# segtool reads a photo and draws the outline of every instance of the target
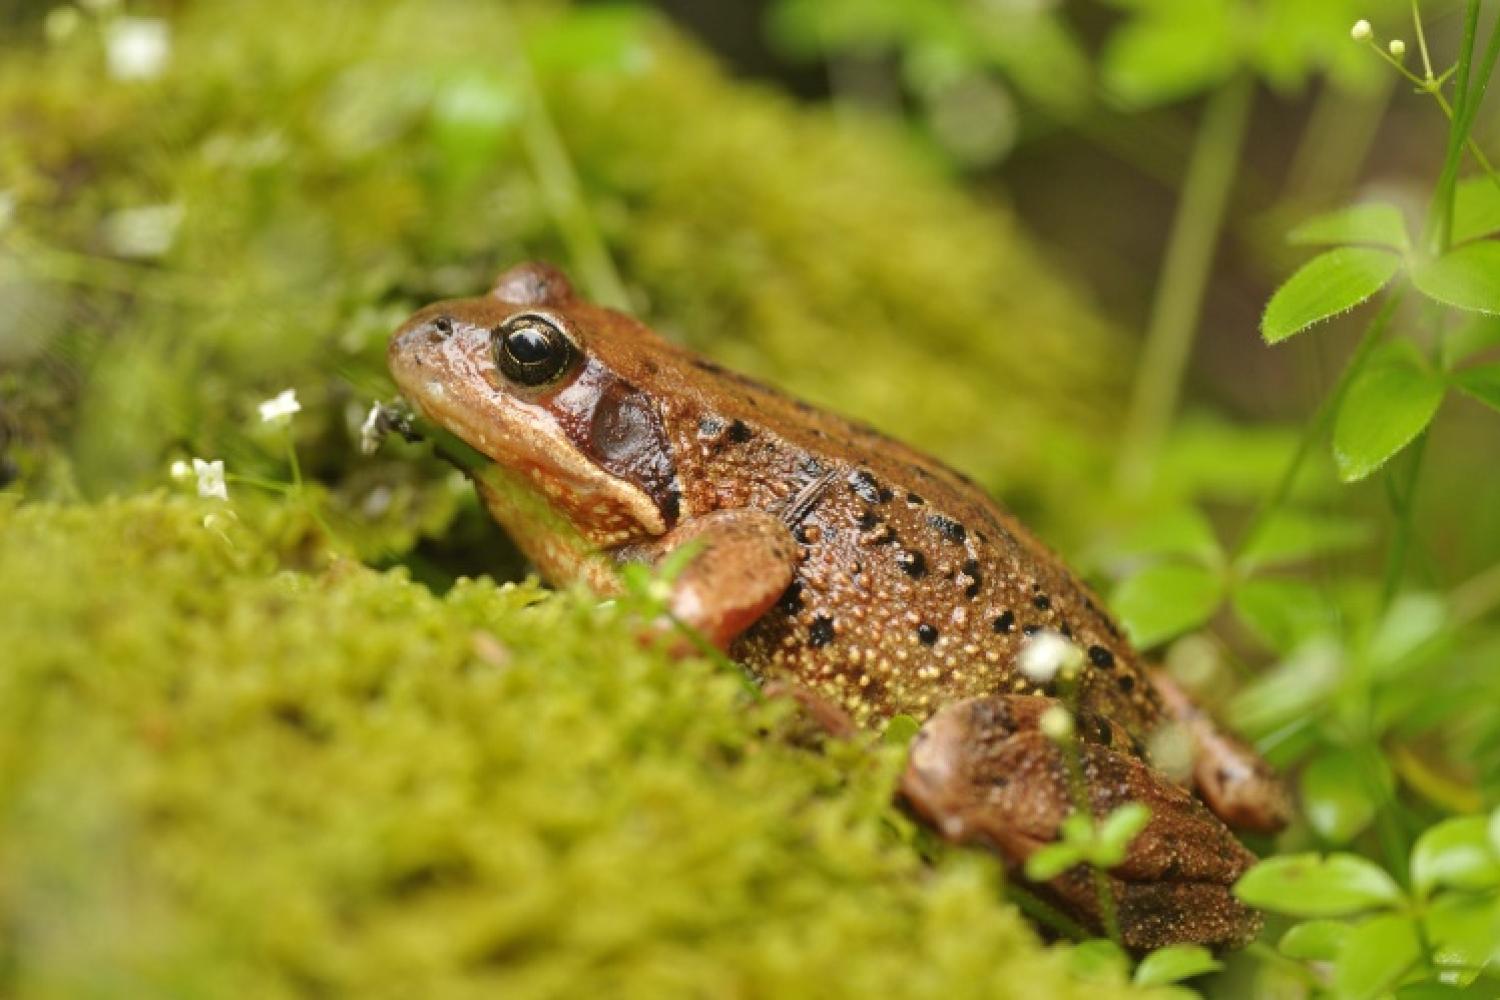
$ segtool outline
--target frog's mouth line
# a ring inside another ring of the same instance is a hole
[[[667,526],[662,513],[642,489],[603,470],[572,448],[560,443],[561,435],[550,435],[535,425],[536,414],[504,412],[517,406],[504,398],[483,408],[494,415],[492,420],[476,421],[445,392],[420,392],[405,388],[403,394],[414,410],[384,418],[395,432],[430,439],[441,454],[476,481],[483,478],[486,471],[499,466],[523,475],[537,495],[575,527],[582,536],[604,547],[666,532]]]

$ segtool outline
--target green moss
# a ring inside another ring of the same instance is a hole
[[[905,822],[888,804],[898,756],[847,745],[801,750],[786,740],[785,706],[748,702],[740,681],[700,662],[672,663],[638,645],[628,622],[579,595],[546,596],[531,585],[463,584],[443,599],[393,573],[343,563],[317,576],[286,570],[257,532],[215,507],[158,497],[92,506],[10,506],[0,511],[0,773],[1,992],[11,995],[281,995],[326,992],[531,996],[748,995],[1117,996],[1116,988],[1071,982],[1059,954],[1040,949],[1019,915],[996,900],[998,872],[977,856],[952,857],[930,870],[905,843]]]
[[[0,187],[16,199],[7,255],[0,245],[0,287],[11,307],[0,319],[7,415],[29,489],[35,494],[100,496],[157,484],[167,461],[186,450],[225,458],[242,472],[276,473],[277,443],[251,431],[255,401],[293,384],[309,408],[298,425],[305,457],[351,519],[368,519],[372,489],[396,496],[376,534],[395,553],[449,522],[454,506],[392,466],[357,465],[347,449],[349,412],[389,389],[381,357],[387,335],[410,310],[436,297],[478,293],[502,266],[536,256],[571,264],[569,246],[595,232],[611,252],[639,313],[664,330],[741,367],[931,447],[1032,511],[1041,505],[1062,526],[1117,411],[1121,353],[1116,337],[1083,306],[998,205],[977,203],[893,130],[811,109],[727,77],[686,42],[643,16],[583,11],[528,21],[527,48],[582,185],[580,212],[544,197],[559,178],[529,155],[518,126],[524,101],[514,34],[495,9],[481,4],[266,0],[253,10],[232,2],[188,4],[172,24],[172,57],[161,80],[120,82],[106,76],[97,30],[91,25],[62,46],[12,44],[0,62]],[[139,263],[119,259],[114,213],[162,203],[180,207],[182,219],[166,252]]]

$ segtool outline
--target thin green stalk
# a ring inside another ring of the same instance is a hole
[[[1059,743],[1067,767],[1070,789],[1074,802],[1074,808],[1089,819],[1092,826],[1097,827],[1082,761],[1078,746],[1077,734]],[[1089,861],[1088,866],[1100,911],[1100,924],[1107,937],[1117,944],[1122,943],[1116,907],[1107,872],[1097,865]],[[1070,706],[1070,713],[1077,715]]]
[[[1079,814],[1088,818],[1091,828],[1097,831],[1098,822],[1096,818],[1079,747],[1079,737],[1074,731],[1066,738],[1057,741],[1067,769],[1069,786],[1074,808]],[[1122,943],[1115,902],[1106,871],[1090,861],[1088,866],[1100,911],[1100,924],[1107,937],[1118,945]],[[1076,677],[1063,676],[1060,702],[1075,721],[1078,715],[1079,687]]]
[[[1270,519],[1286,502],[1314,445],[1322,436],[1336,413],[1345,393],[1389,328],[1402,296],[1402,291],[1398,289],[1388,296],[1365,330],[1339,377],[1332,391],[1326,395],[1304,429],[1295,451],[1274,489],[1255,511],[1234,552],[1237,559]]]
[[[629,309],[629,298],[586,200],[570,155],[546,103],[525,51],[516,20],[505,3],[497,6],[507,25],[509,54],[521,86],[524,109],[521,125],[522,142],[549,212],[568,249],[569,255],[590,298],[599,303],[617,309]]]
[[[1149,477],[1175,412],[1214,254],[1247,129],[1254,90],[1252,78],[1243,75],[1214,93],[1205,109],[1174,220],[1127,415],[1117,479],[1122,486],[1139,491]]]
[[[1411,10],[1415,34],[1427,81],[1432,81],[1434,77],[1429,50],[1425,36],[1425,32],[1418,5],[1418,0],[1411,0]]]
[[[1449,601],[1455,628],[1467,626],[1500,609],[1500,562],[1466,581],[1451,591]]]
[[[1046,926],[1062,936],[1077,941],[1086,940],[1092,936],[1084,927],[1041,898],[1018,885],[1014,879],[1007,879],[1004,890],[1005,894],[1029,919]]]
[[[1327,196],[1329,192],[1346,192],[1355,187],[1385,119],[1388,106],[1397,85],[1396,78],[1381,74],[1368,92],[1354,94],[1337,87],[1322,88],[1305,123],[1297,148],[1292,157],[1285,186],[1286,197],[1293,203],[1310,203]]]
[[[1399,74],[1417,87],[1419,91],[1429,94],[1434,99],[1452,127],[1455,122],[1454,108],[1442,93],[1441,85],[1452,70],[1435,79],[1430,77],[1423,79],[1410,72],[1397,58],[1371,40],[1368,44],[1378,57],[1390,64]],[[1500,187],[1500,175],[1471,133],[1465,137],[1464,147],[1496,185]]]
[[[1415,530],[1413,515],[1414,499],[1426,450],[1428,435],[1425,431],[1411,444],[1411,454],[1404,472],[1404,482],[1398,487],[1396,483],[1397,471],[1387,473],[1387,495],[1397,522],[1384,575],[1380,605],[1382,612],[1390,607],[1400,586]]]
[[[1455,84],[1454,118],[1450,127],[1448,144],[1444,162],[1429,210],[1427,228],[1429,248],[1437,254],[1444,252],[1451,243],[1453,199],[1464,140],[1466,136],[1469,107],[1469,85],[1479,14],[1480,0],[1468,0]]]

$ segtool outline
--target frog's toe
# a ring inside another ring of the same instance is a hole
[[[1078,719],[1079,747],[1091,809],[1100,818],[1130,801],[1139,802],[1151,809],[1150,820],[1109,876],[1123,941],[1131,949],[1144,950],[1171,943],[1192,942],[1218,947],[1239,946],[1253,938],[1261,926],[1258,915],[1233,897],[1230,887],[1256,859],[1200,801],[1145,763],[1110,723],[1086,714]],[[999,696],[958,702],[936,713],[917,735],[902,783],[902,795],[912,808],[952,842],[982,845],[998,853],[1012,872],[1018,874],[1032,853],[1056,839],[1061,823],[1074,808],[1069,772],[1062,750],[1037,727],[1042,714],[1057,701],[1039,697]],[[1080,865],[1035,888],[1073,917],[1098,932],[1102,925],[1096,886],[1090,872]]]
[[[1262,833],[1275,833],[1284,828],[1291,818],[1292,810],[1290,798],[1283,783],[1270,766],[1253,748],[1221,727],[1199,707],[1181,686],[1163,671],[1152,671],[1151,680],[1170,714],[1191,736],[1194,748],[1193,781],[1195,789],[1215,814],[1233,829]]]

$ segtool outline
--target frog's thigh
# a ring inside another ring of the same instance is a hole
[[[692,518],[655,541],[633,548],[623,556],[655,563],[690,542],[697,547],[695,553],[675,579],[669,603],[673,615],[724,650],[776,602],[792,581],[798,559],[798,548],[787,526],[774,515],[754,510],[724,510]]]
[[[1192,777],[1196,790],[1218,816],[1235,829],[1269,833],[1281,830],[1290,818],[1290,801],[1284,786],[1270,767],[1253,748],[1221,729],[1174,680],[1160,670],[1151,673],[1152,684],[1160,694],[1170,716],[1187,730],[1193,742],[1194,754]]]
[[[1141,802],[1152,811],[1148,824],[1131,845],[1123,862],[1108,873],[1124,944],[1133,949],[1147,949],[1184,941],[1216,946],[1245,944],[1259,930],[1259,917],[1233,897],[1230,887],[1255,859],[1195,797],[1136,757],[1120,729],[1087,713],[1078,719],[1079,742],[1092,812],[1099,818],[1130,801]],[[1074,809],[1067,764],[1058,746],[1038,730],[1038,719],[1056,700],[1029,696],[996,696],[959,701],[939,711],[924,725],[914,741],[901,789],[904,799],[951,842],[983,845],[997,852],[1015,872],[1034,851],[1056,839],[1063,819]],[[1037,888],[1071,916],[1098,931],[1100,925],[1098,896],[1089,871],[1077,866]]]

